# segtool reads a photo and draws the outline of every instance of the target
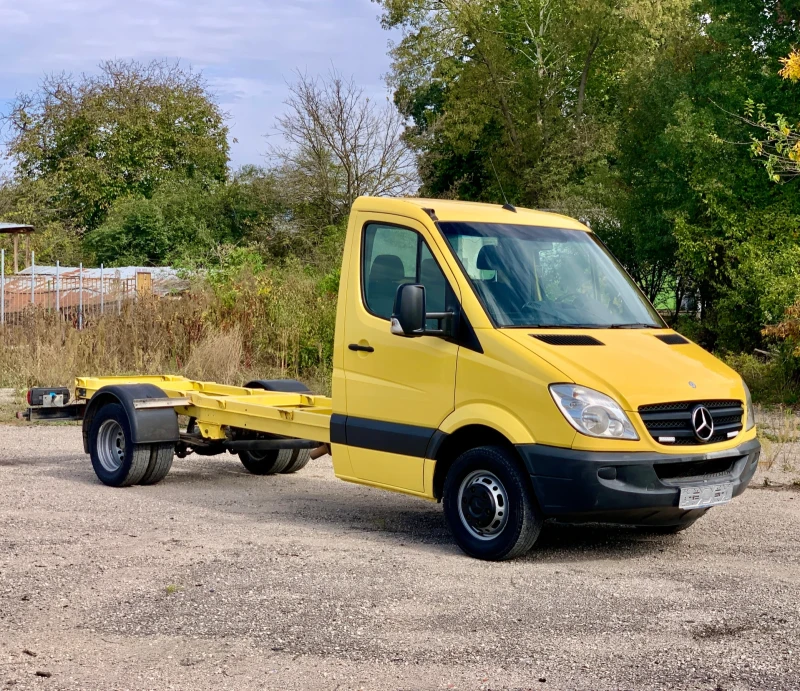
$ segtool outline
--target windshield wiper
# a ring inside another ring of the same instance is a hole
[[[530,324],[515,328],[545,329],[592,329],[607,328],[602,325],[584,324]]]
[[[655,329],[664,328],[653,324],[645,323],[619,323],[617,324],[613,324],[607,325],[602,328],[615,329]]]

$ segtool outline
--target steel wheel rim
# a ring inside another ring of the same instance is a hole
[[[125,436],[121,425],[116,420],[110,419],[103,422],[98,431],[97,442],[97,451],[98,459],[103,469],[111,473],[118,471],[123,465],[125,454]]]
[[[504,486],[497,476],[486,470],[477,470],[466,476],[460,485],[457,499],[459,516],[463,525],[472,536],[480,540],[490,540],[498,536],[508,523],[509,506],[508,495]]]

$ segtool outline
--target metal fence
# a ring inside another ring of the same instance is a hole
[[[179,286],[180,281],[171,281],[168,287],[163,279],[154,281],[151,271],[136,271],[132,276],[130,270],[106,269],[102,266],[98,269],[85,269],[82,264],[77,268],[62,268],[58,262],[55,267],[40,267],[38,271],[35,262],[35,255],[31,252],[31,266],[21,273],[10,276],[5,276],[5,249],[0,254],[0,324],[20,324],[30,312],[37,309],[55,312],[81,330],[87,320],[111,312],[120,313],[123,302],[147,294],[164,294]]]

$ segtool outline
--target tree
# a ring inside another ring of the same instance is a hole
[[[325,80],[298,73],[296,81],[289,85],[290,95],[286,102],[287,112],[277,118],[276,129],[283,141],[271,151],[285,195],[290,198],[299,216],[310,216],[315,226],[334,225],[347,217],[351,205],[358,196],[404,196],[416,189],[416,174],[413,156],[402,139],[404,124],[403,117],[388,103],[380,107],[370,100],[352,79],[346,80],[334,70]]]
[[[97,75],[48,75],[34,92],[17,96],[4,118],[8,129],[7,154],[13,163],[16,181],[44,180],[53,193],[49,204],[81,231],[99,228],[115,200],[130,195],[150,197],[164,180],[193,180],[202,186],[226,180],[228,151],[226,119],[211,97],[200,74],[182,68],[179,64],[157,61],[146,64],[130,61],[114,60],[102,63]]]
[[[520,205],[552,207],[572,203],[586,181],[603,172],[613,141],[614,124],[608,117],[614,104],[613,96],[622,71],[634,67],[644,51],[663,40],[664,27],[690,0],[517,0],[498,2],[481,0],[377,0],[384,9],[383,26],[404,29],[404,38],[394,47],[391,79],[398,107],[414,121],[407,137],[419,152],[423,190],[428,194],[501,202],[504,194]]]
[[[749,156],[750,127],[737,115],[748,97],[757,102],[771,102],[782,112],[797,112],[798,97],[777,74],[781,57],[786,55],[797,35],[796,0],[764,0],[746,3],[730,0],[702,0],[695,3],[685,22],[643,68],[626,73],[621,83],[617,135],[612,171],[619,185],[615,215],[623,220],[628,234],[658,250],[660,238],[671,262],[670,279],[678,301],[686,293],[697,301],[700,330],[696,335],[707,346],[739,351],[759,344],[761,325],[775,321],[800,287],[795,270],[798,242],[797,219],[800,214],[800,195],[796,189],[771,184]]]
[[[800,174],[800,125],[783,114],[777,114],[774,122],[767,119],[765,103],[756,104],[750,97],[746,103],[744,121],[762,131],[760,137],[752,135],[751,151],[755,157],[762,158],[770,178],[775,182],[794,177]],[[780,60],[783,66],[779,73],[782,78],[791,82],[800,81],[800,50],[794,48],[789,55]]]

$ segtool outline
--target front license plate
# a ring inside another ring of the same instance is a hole
[[[686,509],[701,508],[724,504],[730,502],[732,498],[733,487],[733,483],[724,483],[711,485],[692,487],[682,487],[680,493],[679,508]]]

